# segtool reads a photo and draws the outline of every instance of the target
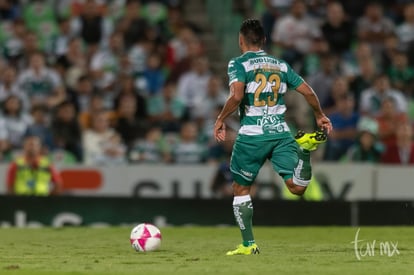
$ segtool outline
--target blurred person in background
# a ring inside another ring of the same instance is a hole
[[[16,80],[16,70],[15,68],[11,66],[7,66],[2,72],[0,76],[0,105],[4,104],[4,100],[10,96],[12,96],[10,95],[16,96],[20,99],[23,104],[23,108],[25,112],[29,110],[30,103],[26,94],[22,92],[22,91],[19,87]]]
[[[407,114],[403,112],[398,111],[396,107],[396,103],[393,98],[389,97],[390,98],[386,98],[382,101],[381,108],[379,114],[375,117],[379,125],[378,134],[379,139],[383,144],[387,146],[396,142],[396,135],[397,129],[399,124],[403,124],[409,121]]]
[[[92,114],[92,123],[91,128],[84,130],[82,134],[82,143],[84,151],[84,163],[87,165],[102,165],[121,164],[126,163],[126,146],[122,143],[122,139],[116,131],[110,127],[107,115],[104,111],[102,111]]]
[[[186,109],[184,102],[177,95],[176,88],[176,84],[168,80],[164,85],[163,89],[161,94],[150,98],[147,101],[148,118],[150,123],[155,123],[159,124],[164,132],[178,132],[180,128],[180,125],[185,115]]]
[[[0,0],[0,20],[3,21],[12,21],[18,18],[21,14],[21,10],[20,5],[16,2],[18,1],[8,0]]]
[[[384,47],[384,42],[386,37],[395,32],[395,26],[393,22],[388,18],[384,15],[384,11],[383,7],[381,3],[377,1],[369,1],[365,7],[364,15],[359,18],[357,22],[357,36],[358,40],[368,42],[372,48],[374,56],[379,59],[381,52]]]
[[[335,101],[335,111],[328,116],[332,123],[333,129],[329,135],[328,141],[327,141],[324,153],[324,160],[329,161],[338,161],[345,155],[348,150],[353,144],[355,140],[357,132],[357,124],[359,119],[359,115],[354,109],[354,100],[353,96],[349,93],[346,93],[336,96]]]
[[[294,0],[291,5],[290,9],[290,13],[281,17],[276,21],[272,31],[272,42],[278,47],[282,48],[281,58],[290,64],[297,70],[300,63],[305,55],[310,52],[312,41],[315,37],[320,37],[321,33],[317,22],[307,14],[307,7],[304,0]]]
[[[193,61],[191,70],[183,74],[179,79],[177,85],[177,95],[180,99],[185,105],[188,110],[191,119],[195,119],[196,106],[197,102],[203,101],[201,100],[206,97],[208,86],[208,82],[211,76],[208,60],[206,56],[201,56],[193,60]]]
[[[81,142],[81,129],[78,121],[75,107],[73,103],[69,101],[64,101],[57,106],[53,116],[51,127],[53,135],[53,141],[57,149],[63,150],[68,152],[74,155],[79,163],[83,158],[83,152]]]
[[[23,20],[21,19],[16,19],[12,22],[10,22],[10,28],[9,32],[4,32],[2,36],[3,43],[2,48],[3,54],[5,58],[11,66],[18,67],[20,59],[23,57],[24,47],[24,41],[27,33],[27,29]]]
[[[146,68],[143,73],[144,78],[146,83],[145,87],[149,96],[155,95],[161,92],[163,85],[165,81],[165,73],[162,62],[162,56],[157,52],[151,52],[148,56],[147,61]]]
[[[54,167],[48,158],[42,154],[42,146],[40,138],[36,136],[27,136],[24,141],[23,154],[15,158],[8,168],[6,183],[7,183],[7,193],[13,195],[36,196],[43,196],[60,194],[63,183],[59,173]]]
[[[203,56],[204,52],[203,44],[200,38],[190,25],[187,24],[186,26],[182,27],[177,36],[169,41],[167,51],[169,59],[167,63],[170,69],[169,75],[167,79],[170,81],[177,82],[183,74],[191,70],[195,59]]]
[[[105,104],[106,108],[113,108],[113,102],[116,95],[114,85],[116,81],[116,78],[120,69],[119,64],[119,60],[124,52],[124,46],[121,33],[112,33],[109,38],[108,47],[97,51],[91,56],[89,71],[93,81],[93,85],[98,89],[102,91],[104,96]]]
[[[116,112],[117,116],[116,125],[115,129],[120,135],[124,144],[125,144],[129,150],[138,138],[143,138],[148,125],[147,121],[136,116],[137,110],[137,103],[134,96],[126,94],[120,98],[118,106]]]
[[[391,85],[395,88],[401,91],[409,98],[414,97],[414,67],[408,63],[408,56],[404,51],[400,51],[396,50],[393,55],[390,66],[388,68],[387,73],[390,79]]]
[[[338,62],[338,57],[333,54],[334,53],[328,52],[330,53],[325,53],[321,55],[321,65],[320,70],[315,73],[314,75],[310,75],[307,79],[309,84],[314,88],[317,95],[320,101],[322,108],[325,108],[327,102],[329,97],[331,88],[334,81],[340,74]]]
[[[42,52],[35,52],[30,57],[30,63],[29,68],[21,71],[18,75],[17,82],[19,87],[29,98],[31,104],[43,103],[46,102],[49,107],[54,107],[63,101],[66,97],[66,91],[63,83],[60,77],[56,72],[56,71],[46,66],[44,56]]]
[[[344,160],[350,162],[360,162],[375,163],[379,163],[382,154],[385,149],[383,144],[378,141],[378,125],[376,121],[368,117],[364,117],[359,120],[357,128],[358,134],[354,145],[351,146],[345,156]]]
[[[400,44],[403,50],[409,50],[410,48],[414,48],[414,2],[408,2],[404,7],[403,11],[404,19],[402,23],[398,25],[396,31],[396,35],[398,36]],[[411,61],[414,61],[413,57]]]
[[[207,159],[207,149],[206,145],[199,140],[200,136],[200,132],[198,128],[196,123],[192,121],[188,121],[181,124],[180,133],[178,139],[172,146],[171,155],[172,153],[172,160],[174,164],[197,164],[204,163]]]
[[[99,46],[105,46],[107,42],[109,37],[113,30],[113,24],[107,17],[103,16],[102,8],[97,0],[85,0],[81,8],[79,16],[74,16],[70,22],[71,28],[71,32],[75,35],[81,37],[83,41],[87,44],[89,53],[90,54],[96,51]]]
[[[5,123],[3,117],[0,116],[0,163],[8,160],[10,154],[9,153],[10,144],[8,140],[8,133],[6,128],[5,127]]]
[[[140,40],[145,37],[145,33],[148,27],[148,23],[146,19],[142,17],[142,5],[140,0],[126,0],[124,11],[126,12],[124,14],[116,24],[116,30],[123,34],[123,40],[125,45],[127,49],[131,48],[136,42],[136,41]]]
[[[170,146],[162,132],[162,128],[157,125],[153,124],[148,127],[145,133],[144,137],[137,140],[129,152],[128,157],[130,163],[168,163],[171,161],[171,157]]]
[[[129,75],[121,75],[115,87],[116,91],[116,96],[114,100],[114,110],[118,109],[121,99],[125,96],[129,96],[136,101],[136,111],[135,116],[139,119],[143,120],[147,119],[147,109],[146,102],[148,99],[143,96],[139,91],[135,84],[133,76]]]
[[[91,79],[88,75],[81,75],[78,79],[75,88],[72,90],[68,90],[68,96],[73,103],[78,113],[79,112],[83,112],[87,111],[90,106],[90,103],[92,95],[96,92]]]
[[[8,135],[8,139],[10,146],[10,150],[15,150],[21,148],[23,144],[24,135],[27,129],[32,122],[32,118],[25,112],[24,112],[21,100],[17,96],[11,95],[4,102],[3,107],[1,113],[4,119],[4,127],[6,128]]]
[[[356,102],[355,106],[356,110],[359,110],[360,106],[361,93],[372,86],[377,75],[378,71],[374,59],[369,55],[365,57],[358,58],[357,71],[350,81],[350,88],[354,96]],[[361,51],[366,51],[370,52],[368,44],[364,43],[365,44],[359,44],[360,49],[365,48]]]
[[[338,1],[334,1],[332,2],[328,2],[326,9],[326,13],[327,11],[325,22],[322,24],[321,29],[323,36],[327,41],[329,45],[330,50],[342,58],[346,57],[350,54],[351,46],[355,36],[353,23],[348,19],[344,11],[342,4]]]
[[[414,155],[413,126],[408,122],[405,123],[398,124],[396,131],[396,138],[395,142],[387,145],[386,149],[381,158],[381,163],[389,164],[414,165]]]
[[[95,93],[91,95],[91,97],[89,107],[83,111],[79,113],[78,118],[81,129],[84,130],[90,128],[92,124],[92,114],[97,113],[101,111],[105,111],[109,120],[110,125],[112,126],[116,124],[116,118],[117,116],[115,111],[108,109],[107,110],[104,106],[104,101],[102,95],[98,93]]]
[[[361,92],[360,103],[360,110],[361,114],[366,115],[373,116],[377,115],[380,109],[382,102],[385,98],[391,97],[395,101],[396,105],[396,109],[400,112],[407,112],[407,99],[402,92],[393,88],[390,84],[389,77],[385,74],[380,74],[376,76],[372,86],[365,90]]]
[[[28,126],[24,136],[38,136],[41,141],[43,145],[45,150],[49,152],[53,150],[54,148],[53,134],[50,125],[50,115],[49,108],[45,105],[34,105],[31,110],[32,123]]]
[[[227,93],[225,89],[221,79],[216,75],[211,75],[208,81],[207,88],[207,92],[204,97],[200,97],[196,103],[195,101],[195,105],[193,113],[194,117],[203,133],[209,139],[213,137],[213,126],[218,113],[215,112],[218,108],[223,106],[227,98]]]

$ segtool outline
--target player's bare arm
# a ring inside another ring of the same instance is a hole
[[[319,100],[313,89],[305,82],[304,82],[296,88],[297,91],[303,95],[308,103],[311,107],[314,113],[318,127],[322,129],[327,131],[329,134],[332,129],[332,125],[329,119],[323,112],[321,108]]]
[[[214,128],[214,136],[217,141],[220,142],[225,140],[226,133],[225,128],[224,120],[229,116],[236,111],[238,107],[244,96],[244,88],[245,84],[242,82],[233,82],[230,87],[230,94],[222,110],[218,116]]]

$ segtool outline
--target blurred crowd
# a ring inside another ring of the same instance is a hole
[[[112,165],[130,163],[198,163],[227,161],[232,143],[217,144],[212,138],[212,126],[228,94],[225,75],[218,75],[212,71],[201,35],[203,31],[196,24],[186,21],[183,11],[184,0],[0,0],[0,162],[9,162],[21,151],[25,136],[39,136],[44,146],[44,153],[48,154],[56,164],[82,163],[90,165]],[[262,21],[267,35],[266,50],[284,59],[311,84],[320,98],[322,106],[332,121],[334,128],[320,158],[327,161],[357,161],[393,163],[414,163],[414,153],[412,124],[414,119],[414,3],[402,0],[390,1],[269,0],[243,1]],[[315,129],[305,102],[293,95],[286,100],[290,108],[287,118],[293,128]],[[237,128],[236,122],[229,131],[230,141]]]
[[[46,0],[28,1],[0,0],[0,43],[1,47],[0,68],[0,161],[8,162],[21,152],[25,137],[40,136],[45,151],[57,164],[82,163],[89,165],[105,165],[146,162],[187,163],[199,163],[219,159],[225,155],[224,150],[211,141],[211,126],[219,109],[223,104],[227,96],[222,77],[211,72],[198,26],[185,20],[180,1],[146,0],[64,0],[56,1]]]
[[[400,164],[414,164],[413,126],[414,118],[414,1],[399,0],[395,1],[363,1],[349,0],[345,1],[313,0],[266,0],[261,3],[260,15],[265,28],[267,39],[267,49],[288,62],[308,81],[318,95],[324,110],[331,120],[334,128],[325,147],[321,159],[327,161],[345,161]],[[295,127],[312,129],[316,126],[309,119],[309,111],[306,107],[306,102],[295,96],[288,103],[292,109],[289,118]]]

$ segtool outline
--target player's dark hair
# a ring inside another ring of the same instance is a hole
[[[248,44],[257,46],[261,46],[264,44],[265,38],[264,30],[259,20],[255,19],[246,19],[241,25],[240,30],[240,34],[242,34]]]

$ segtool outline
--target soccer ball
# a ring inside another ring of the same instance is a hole
[[[162,237],[161,236],[161,231],[155,226],[151,224],[147,223],[141,223],[132,229],[130,236],[130,242],[133,248],[138,252],[142,252],[153,251],[157,250],[160,246]]]

